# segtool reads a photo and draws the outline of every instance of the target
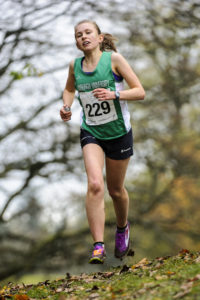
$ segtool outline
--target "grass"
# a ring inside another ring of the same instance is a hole
[[[149,261],[145,258],[133,265],[123,265],[123,267],[112,268],[105,272],[99,272],[87,274],[82,274],[77,276],[66,274],[66,278],[59,279],[51,281],[47,280],[36,284],[19,284],[9,283],[4,286],[0,286],[0,300],[13,299],[17,300],[40,299],[63,300],[68,299],[73,300],[86,299],[90,300],[95,299],[124,299],[159,300],[186,299],[184,300],[200,299],[200,252],[190,252],[187,250],[183,250],[175,256],[169,257],[162,257]]]

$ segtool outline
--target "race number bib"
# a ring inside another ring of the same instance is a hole
[[[107,123],[118,119],[117,113],[114,105],[114,101],[112,100],[104,101],[100,101],[93,95],[92,91],[88,92],[80,92],[79,94],[81,102],[82,103],[86,118],[86,121],[87,125],[99,125]]]

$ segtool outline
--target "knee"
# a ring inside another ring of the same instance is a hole
[[[113,200],[117,200],[122,198],[123,196],[124,189],[122,188],[108,188],[108,191],[110,196]]]
[[[102,193],[104,193],[104,185],[103,181],[102,181],[98,179],[91,179],[93,180],[89,180],[88,185],[88,192],[89,192],[95,195]]]

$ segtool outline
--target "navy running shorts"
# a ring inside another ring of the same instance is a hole
[[[85,145],[86,145],[91,143],[99,145],[103,150],[106,156],[107,157],[116,160],[120,160],[125,159],[133,155],[133,138],[132,129],[130,129],[128,133],[118,138],[109,140],[101,140],[97,138],[95,138],[92,134],[85,130],[81,128],[80,137],[80,141],[82,149]]]

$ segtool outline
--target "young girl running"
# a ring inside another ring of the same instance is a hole
[[[104,241],[104,225],[105,221],[104,202],[104,187],[103,170],[105,161],[107,189],[113,201],[116,216],[115,255],[118,258],[122,258],[128,251],[130,239],[130,226],[128,220],[129,197],[127,191],[124,186],[126,172],[131,155],[133,155],[133,139],[130,121],[130,116],[127,105],[127,101],[142,100],[145,96],[144,90],[140,82],[132,69],[124,57],[117,52],[112,35],[108,34],[103,34],[95,22],[88,20],[84,20],[75,25],[75,34],[76,46],[83,52],[84,56],[73,60],[70,64],[68,77],[63,94],[63,100],[64,104],[60,111],[61,119],[66,122],[70,120],[72,114],[70,109],[74,99],[76,89],[78,92],[78,98],[82,108],[81,119],[80,139],[88,181],[88,187],[86,199],[86,209],[88,221],[94,243],[93,251],[89,261],[91,263],[103,263],[106,256]],[[124,90],[124,79],[129,88]]]

